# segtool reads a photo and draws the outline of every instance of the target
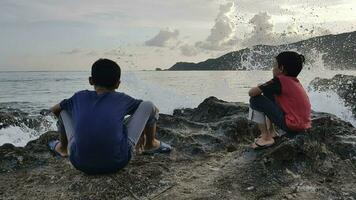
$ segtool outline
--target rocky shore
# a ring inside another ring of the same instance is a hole
[[[356,130],[350,123],[345,122],[330,114],[322,113],[313,113],[313,128],[305,134],[301,134],[292,139],[280,138],[272,148],[260,151],[250,150],[249,145],[258,134],[255,125],[247,120],[248,104],[225,102],[214,97],[209,97],[196,108],[175,110],[173,115],[160,115],[158,133],[160,139],[173,145],[175,149],[170,155],[137,155],[126,168],[114,174],[95,176],[89,176],[73,168],[67,159],[53,157],[46,145],[48,140],[58,137],[55,132],[47,132],[38,139],[30,142],[24,147],[15,147],[9,143],[0,147],[0,199],[101,199],[243,199],[356,199]],[[10,123],[11,116],[7,116]]]

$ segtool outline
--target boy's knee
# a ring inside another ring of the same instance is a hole
[[[151,115],[157,115],[159,112],[158,108],[150,101],[144,101],[138,106],[146,112],[151,113]]]
[[[254,96],[256,97],[251,97],[249,101],[250,102],[250,106],[252,109],[256,109],[256,107],[258,104],[258,102],[260,98],[260,96]]]
[[[159,115],[159,112],[155,105],[152,102],[148,101],[143,101],[142,103],[141,101],[140,107],[142,106],[144,110],[148,112],[147,114],[151,115],[150,116],[148,121],[147,124],[151,124],[155,123],[158,119]]]
[[[146,110],[154,110],[155,109],[155,105],[150,101],[142,101],[139,106],[145,109]]]

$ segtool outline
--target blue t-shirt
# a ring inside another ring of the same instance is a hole
[[[72,115],[75,131],[70,150],[70,160],[76,168],[87,173],[100,173],[113,172],[125,166],[130,159],[130,153],[129,149],[126,129],[124,126],[124,116],[133,114],[142,101],[133,98],[123,93],[113,91],[97,95],[96,91],[90,91],[86,90],[75,93],[71,98],[63,100],[60,104],[61,109],[68,111]]]

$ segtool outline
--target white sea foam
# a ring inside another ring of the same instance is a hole
[[[34,130],[24,128],[16,126],[9,126],[9,127],[2,129],[0,129],[0,145],[2,145],[6,143],[10,143],[16,146],[25,146],[29,140],[35,139],[31,136],[34,131]]]
[[[46,116],[43,120],[40,127],[39,126],[36,130],[28,127],[24,124],[22,124],[19,126],[10,126],[6,128],[0,129],[0,145],[7,143],[10,143],[16,146],[24,146],[31,140],[37,139],[41,134],[46,132],[50,130],[56,130],[56,122],[54,118],[50,116]]]
[[[312,105],[312,109],[315,111],[320,112],[324,112],[333,114],[342,119],[351,123],[355,128],[356,126],[356,120],[353,115],[353,114],[348,106],[346,106],[344,100],[338,96],[335,92],[331,91],[326,92],[314,91],[309,91],[308,94]]]

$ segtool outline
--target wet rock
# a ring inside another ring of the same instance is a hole
[[[249,110],[247,104],[241,103],[237,103],[227,102],[220,100],[215,97],[209,97],[202,102],[196,109],[191,109],[175,110],[174,116],[181,116],[187,118],[192,121],[199,122],[210,122],[223,121],[232,117],[233,116],[246,116],[246,112]]]
[[[139,155],[135,156],[128,166],[117,173],[98,176],[88,176],[74,169],[67,159],[58,159],[49,153],[47,146],[48,141],[58,137],[57,132],[47,132],[36,140],[30,142],[22,148],[7,144],[0,146],[0,189],[6,192],[0,193],[0,199],[56,199],[60,198],[79,199],[212,199],[281,199],[342,199],[346,194],[351,197],[355,197],[356,179],[355,161],[356,156],[355,143],[356,130],[351,124],[343,121],[333,115],[322,113],[314,113],[312,118],[313,128],[306,133],[297,135],[294,139],[280,138],[273,147],[262,151],[254,151],[248,147],[258,134],[256,125],[246,119],[248,108],[247,104],[226,102],[211,96],[194,109],[184,109],[176,110],[173,115],[160,114],[157,134],[160,139],[171,144],[176,149],[169,155],[159,155],[149,156]]]

